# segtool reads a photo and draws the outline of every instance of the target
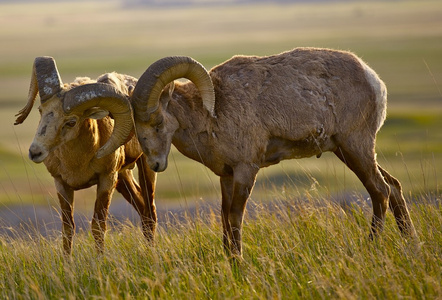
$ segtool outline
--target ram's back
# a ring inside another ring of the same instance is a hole
[[[230,120],[225,122],[220,120],[227,128],[243,140],[251,139],[260,140],[268,144],[277,144],[278,148],[283,144],[288,144],[288,148],[296,148],[298,153],[287,155],[291,157],[300,157],[316,155],[319,148],[323,151],[331,151],[336,146],[329,140],[336,135],[346,135],[363,126],[371,126],[375,134],[380,123],[379,110],[385,110],[385,105],[377,105],[377,102],[387,101],[376,94],[376,85],[384,85],[374,73],[377,80],[371,80],[367,74],[371,69],[352,53],[332,50],[309,48],[298,48],[281,54],[266,57],[244,56],[236,56],[211,70],[210,74],[214,83],[216,95],[216,111],[219,118]]]

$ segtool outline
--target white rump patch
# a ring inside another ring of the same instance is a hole
[[[381,128],[386,118],[387,94],[387,90],[385,85],[383,81],[379,77],[374,70],[369,67],[366,63],[359,59],[360,62],[364,69],[367,80],[372,87],[374,91],[376,96],[377,114],[377,131]]]

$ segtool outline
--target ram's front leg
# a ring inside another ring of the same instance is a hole
[[[222,204],[221,213],[223,229],[223,243],[224,249],[227,255],[231,255],[231,249],[230,242],[232,239],[232,231],[229,220],[230,209],[231,207],[233,191],[233,176],[221,176],[220,179],[221,188],[222,196]]]
[[[75,231],[75,227],[73,215],[73,210],[74,190],[71,188],[60,179],[55,178],[55,183],[57,194],[60,204],[62,221],[63,247],[65,254],[70,255],[72,250],[73,238]]]
[[[92,233],[96,243],[97,252],[102,253],[104,250],[104,238],[106,230],[106,223],[109,207],[113,193],[114,192],[118,176],[116,172],[111,174],[100,175],[99,181],[97,185],[97,196],[95,204],[94,213],[92,220]]]
[[[259,169],[252,164],[242,164],[234,168],[232,201],[230,207],[228,218],[230,225],[230,235],[231,241],[230,248],[232,256],[242,256],[242,226],[246,203],[252,191],[257,173]]]

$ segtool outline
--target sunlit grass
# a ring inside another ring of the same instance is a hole
[[[106,252],[97,256],[91,235],[83,232],[76,236],[72,257],[65,257],[62,253],[60,237],[30,237],[22,234],[12,237],[0,237],[0,297],[5,298],[91,298],[95,297],[112,298],[142,297],[167,299],[198,298],[223,299],[240,297],[247,298],[306,299],[329,298],[380,298],[387,299],[410,298],[441,298],[442,238],[439,231],[442,225],[442,219],[440,198],[435,204],[422,197],[419,204],[411,204],[411,214],[422,242],[421,251],[416,251],[417,245],[402,239],[395,225],[392,215],[388,214],[386,228],[379,239],[372,241],[368,238],[370,209],[362,203],[349,206],[341,206],[325,198],[319,199],[314,195],[313,200],[276,198],[272,205],[250,205],[244,225],[244,260],[236,267],[232,267],[222,249],[220,220],[216,211],[199,214],[178,223],[172,219],[164,220],[158,231],[157,240],[154,246],[146,244],[139,228],[127,223],[119,224],[106,235]]]

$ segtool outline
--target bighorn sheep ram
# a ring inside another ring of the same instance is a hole
[[[88,78],[77,78],[75,82],[63,85],[54,60],[50,57],[37,57],[34,62],[27,105],[17,115],[16,125],[22,123],[28,116],[39,92],[41,103],[39,109],[41,117],[34,139],[29,149],[29,158],[36,163],[43,162],[54,179],[56,188],[62,211],[63,231],[63,246],[65,253],[70,254],[75,226],[73,217],[74,191],[97,185],[97,194],[92,222],[92,231],[98,251],[102,252],[104,248],[104,235],[106,228],[106,220],[112,195],[116,188],[140,215],[144,234],[149,240],[153,238],[156,224],[156,214],[154,202],[156,175],[147,165],[146,157],[143,153],[137,140],[134,136],[126,138],[133,129],[132,111],[128,97],[138,80],[130,76],[113,73],[103,74],[95,81]],[[136,162],[139,169],[139,184],[135,181],[132,172]],[[114,121],[107,115],[110,114],[114,118],[116,127],[114,131]]]
[[[370,67],[352,53],[326,49],[298,48],[291,51],[266,57],[246,56],[236,56],[207,72],[201,64],[189,57],[166,57],[152,64],[139,79],[131,98],[134,111],[136,133],[151,168],[158,172],[165,170],[171,143],[183,154],[205,165],[221,178],[223,239],[225,249],[235,256],[241,255],[241,231],[245,206],[254,185],[256,176],[260,168],[276,164],[284,159],[319,156],[326,151],[331,151],[356,174],[371,196],[374,213],[371,226],[371,237],[382,230],[387,208],[389,204],[400,230],[406,236],[417,236],[402,193],[400,183],[377,163],[375,151],[375,138],[386,117],[387,90],[384,84]],[[190,82],[173,82],[179,78],[188,78]]]

